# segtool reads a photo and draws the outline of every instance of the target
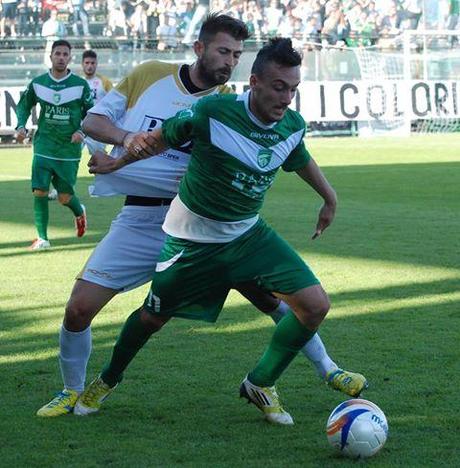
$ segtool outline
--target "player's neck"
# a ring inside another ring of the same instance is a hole
[[[85,73],[85,79],[88,80],[93,79],[96,75],[96,73],[94,73],[90,75],[89,75]]]
[[[256,103],[254,98],[253,93],[250,92],[249,95],[248,106],[251,113],[263,124],[269,126],[274,124],[274,122],[272,121],[267,121],[267,119],[264,115],[259,112],[258,107]]]
[[[63,78],[69,74],[70,72],[70,70],[69,69],[65,69],[65,70],[61,72],[56,70],[52,68],[50,71],[52,77],[58,80]]]

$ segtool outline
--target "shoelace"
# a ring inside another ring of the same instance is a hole
[[[55,397],[48,405],[48,407],[53,408],[56,406],[58,406],[62,401],[66,399],[70,400],[70,395],[66,393],[62,392],[58,392]]]
[[[106,386],[101,380],[100,382],[98,382],[94,385],[89,387],[82,399],[85,404],[88,400],[92,400],[96,398],[101,394],[102,394],[107,391]]]

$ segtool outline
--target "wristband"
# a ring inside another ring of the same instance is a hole
[[[134,132],[128,131],[127,130],[122,139],[121,146],[125,147],[124,146],[125,140],[128,135]]]

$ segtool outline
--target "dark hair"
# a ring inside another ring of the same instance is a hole
[[[51,50],[52,53],[54,49],[59,46],[65,46],[69,48],[70,51],[72,49],[71,45],[67,40],[61,39],[53,42]]]
[[[97,59],[97,53],[95,51],[91,50],[85,50],[82,55],[82,61],[86,58],[92,58]]]
[[[245,23],[240,20],[226,14],[214,13],[209,13],[202,25],[199,33],[198,40],[204,42],[205,44],[211,41],[214,37],[214,36],[220,32],[226,33],[230,35],[236,40],[244,41],[249,38],[250,34]]]
[[[291,39],[287,38],[277,37],[272,39],[261,49],[260,49],[252,66],[251,73],[260,76],[262,75],[268,62],[274,62],[279,65],[287,67],[292,67],[299,66],[302,61],[302,54],[293,48]]]

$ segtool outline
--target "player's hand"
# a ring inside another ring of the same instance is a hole
[[[336,207],[336,203],[332,204],[324,203],[319,212],[318,219],[315,232],[312,237],[313,240],[319,237],[329,225],[333,222],[335,215]]]
[[[117,164],[117,160],[111,157],[103,151],[97,150],[91,157],[88,163],[89,171],[92,174],[105,174],[110,173],[118,169]]]
[[[77,131],[73,133],[71,139],[71,143],[75,144],[82,143],[84,139],[84,136],[81,131]]]
[[[163,138],[161,129],[157,129],[159,130],[154,130],[147,133],[145,140],[148,145],[148,150],[150,151],[150,155],[154,155],[159,154],[165,151],[168,147]]]
[[[149,142],[147,140],[149,133],[147,132],[133,132],[126,135],[123,141],[123,146],[127,153],[127,154],[136,159],[139,160],[150,157],[152,153]]]
[[[27,138],[28,134],[27,130],[25,128],[21,128],[19,129],[18,129],[15,135],[15,137],[18,143],[23,143],[26,138]]]

